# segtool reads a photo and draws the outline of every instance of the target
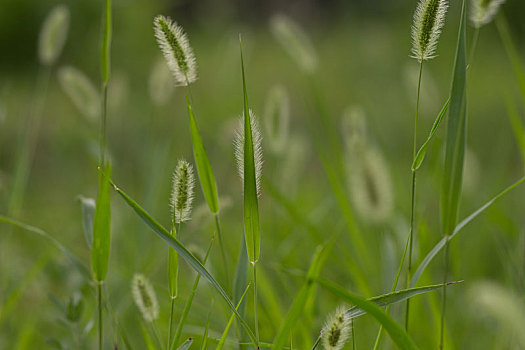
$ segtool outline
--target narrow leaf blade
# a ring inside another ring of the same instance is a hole
[[[94,279],[99,282],[104,281],[107,274],[109,260],[110,246],[110,224],[111,226],[110,217],[110,186],[108,178],[111,173],[111,167],[107,165],[106,169],[107,177],[100,174],[99,183],[99,190],[96,205],[93,228],[93,242],[91,252],[91,263]]]

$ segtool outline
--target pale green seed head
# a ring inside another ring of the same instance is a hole
[[[413,43],[412,52],[412,57],[420,61],[427,60],[434,58],[440,34],[444,24],[448,4],[446,0],[421,0],[418,5],[415,12],[412,28],[412,39]]]
[[[346,313],[346,307],[340,305],[335,312],[328,317],[324,327],[321,332],[321,342],[324,350],[339,350],[343,348],[345,344],[348,340],[350,335],[351,320]]]
[[[67,36],[70,17],[70,13],[68,7],[62,4],[54,7],[49,13],[42,26],[39,39],[39,58],[41,63],[45,65],[50,65],[54,64],[62,51]]]
[[[184,160],[179,160],[179,161],[173,175],[173,185],[171,201],[171,208],[174,222],[179,223],[190,220],[191,209],[193,200],[195,178],[194,180],[193,166]]]
[[[158,303],[153,287],[147,279],[143,274],[135,274],[132,281],[132,292],[135,303],[139,309],[143,317],[147,322],[151,322],[157,319],[159,314],[159,308]]]
[[[470,19],[474,27],[478,28],[492,21],[494,17],[497,13],[500,7],[506,0],[472,0],[471,3]]]
[[[100,115],[100,102],[99,93],[90,80],[82,71],[70,66],[63,66],[58,71],[58,80],[61,87],[64,92],[71,100],[75,106],[84,116],[93,121]]]
[[[256,185],[257,195],[261,196],[261,186],[263,161],[262,144],[262,137],[257,119],[252,110],[249,110],[250,117],[252,137],[254,156],[255,167]],[[234,144],[234,151],[237,164],[238,172],[242,182],[244,182],[244,144],[245,140],[244,127],[244,118],[242,115],[239,119],[239,124],[235,133]]]

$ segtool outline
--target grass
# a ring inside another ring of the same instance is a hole
[[[74,30],[78,7],[71,7],[71,33],[58,66],[73,63],[89,76],[101,66],[100,128],[78,111],[57,84],[57,70],[48,67],[48,83],[36,93],[36,99],[47,100],[28,120],[41,118],[37,144],[28,141],[24,118],[14,118],[33,79],[12,75],[13,87],[5,91],[0,83],[0,108],[4,101],[8,112],[0,136],[0,221],[1,258],[0,273],[0,348],[55,348],[191,349],[226,348],[320,349],[323,320],[343,303],[353,324],[344,349],[514,347],[524,343],[513,324],[524,317],[519,297],[523,287],[523,186],[523,62],[513,22],[501,13],[482,30],[469,27],[465,5],[451,4],[439,43],[438,56],[432,63],[410,61],[408,44],[411,6],[401,6],[396,17],[354,23],[340,19],[331,24],[303,26],[279,15],[261,25],[244,25],[240,58],[236,36],[218,21],[199,29],[181,14],[172,14],[184,27],[198,61],[198,80],[186,75],[164,105],[155,103],[145,92],[145,78],[159,57],[145,5],[115,6],[117,22],[111,24],[111,1],[104,2],[103,31],[84,37]],[[170,172],[181,157],[190,160],[199,175],[191,219],[182,224],[169,220]],[[369,211],[382,199],[373,169],[382,169],[391,181],[393,207],[388,215],[366,216],[348,178],[363,154],[383,159],[383,165],[361,173]],[[135,273],[146,275],[158,297],[159,313],[154,322],[146,321],[132,301],[130,284]],[[232,144],[236,115],[242,115],[242,180],[237,177]],[[263,130],[264,170],[258,175],[257,136],[251,119],[258,115],[273,126]],[[364,124],[341,128],[341,113],[348,108],[365,110]],[[464,165],[464,155],[474,153],[481,167],[477,179]],[[418,74],[403,86],[403,66],[413,65]],[[287,99],[269,98],[275,85],[285,86]],[[118,76],[128,75],[127,92],[119,91]],[[87,58],[74,49],[76,40],[83,40]],[[166,270],[177,256],[177,278]],[[279,136],[279,147],[273,145],[269,129]],[[159,155],[151,145],[170,145]],[[297,50],[281,50],[288,39]],[[350,148],[347,142],[358,134],[360,141]],[[35,313],[35,321],[27,325],[27,312]],[[29,164],[21,174],[14,164]],[[266,113],[265,101],[272,101],[271,113]],[[286,32],[286,38],[276,41],[279,30]],[[158,14],[169,11],[150,4]],[[16,198],[16,216],[9,198]],[[118,94],[128,95],[117,105]]]

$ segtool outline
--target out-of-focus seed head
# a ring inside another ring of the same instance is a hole
[[[471,5],[470,18],[472,23],[474,27],[478,28],[492,21],[497,12],[499,8],[506,0],[472,0]]]
[[[49,13],[42,26],[39,39],[39,58],[41,63],[45,65],[50,65],[54,64],[62,51],[67,35],[69,26],[70,14],[68,7],[62,4],[61,4],[54,7]]]
[[[133,278],[132,285],[132,292],[134,300],[141,313],[143,317],[147,322],[151,322],[157,319],[159,312],[159,308],[156,296],[152,286],[145,276],[142,274],[135,274]]]

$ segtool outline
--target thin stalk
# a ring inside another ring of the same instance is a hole
[[[103,350],[103,334],[102,313],[102,288],[103,282],[97,282],[97,299],[98,321],[98,346],[99,350]]]
[[[100,161],[99,165],[101,169],[104,169],[105,163],[106,134],[107,114],[107,104],[108,86],[107,82],[102,84],[102,116],[100,126],[100,153],[99,157]]]
[[[168,333],[168,338],[166,346],[167,346],[167,350],[169,350],[172,338],[173,319],[174,313],[174,305],[178,292],[177,293],[178,286],[178,282],[176,279],[175,286],[176,286],[174,295],[170,295],[171,299],[170,304],[170,313]],[[179,220],[178,225],[178,230],[174,227],[176,226],[175,221],[175,210],[172,214],[172,235],[176,238],[181,239],[181,220]],[[178,279],[179,264],[177,262],[176,271],[176,277],[174,278]],[[182,207],[179,211],[179,218],[182,219]],[[177,254],[176,252],[172,252],[173,254]],[[167,268],[171,269],[171,265]],[[174,248],[169,247],[170,250]],[[171,278],[171,275],[168,277]],[[171,262],[168,263],[171,264]]]
[[[352,350],[356,350],[355,334],[354,325],[354,321],[352,321],[351,329],[352,333]]]
[[[253,269],[254,290],[254,317],[255,329],[256,339],[258,343],[259,341],[259,336],[258,317],[258,313],[257,306],[258,302],[257,285],[256,270],[256,266],[257,262],[256,261],[252,263]]]
[[[171,349],[170,348],[171,341],[172,337],[172,331],[174,315],[174,310],[175,298],[171,297],[170,307],[170,311],[169,326],[168,333],[167,350]]]
[[[223,263],[224,269],[225,271],[226,285],[230,287],[229,270],[226,255],[224,246],[222,238],[222,233],[220,223],[219,216],[218,212],[214,214],[215,220],[216,229],[219,241]]]
[[[442,301],[441,316],[440,337],[440,341],[439,350],[443,349],[444,343],[444,331],[445,321],[446,299],[446,294],[447,290],[446,287],[446,283],[443,287]],[[445,265],[443,281],[447,282],[446,281],[448,276],[449,262],[449,235],[446,236],[445,253]]]
[[[416,171],[412,170],[411,202],[411,216],[409,238],[409,246],[407,279],[406,284],[408,289],[409,287],[412,271],[412,256],[413,246],[414,224],[415,215],[416,195]],[[414,122],[414,132],[413,155],[413,159],[414,161],[417,153],[417,132],[419,113],[420,94],[421,88],[421,82],[423,67],[423,60],[421,60],[419,68],[419,72],[417,92],[416,106],[416,110]],[[408,332],[410,299],[408,299],[406,305],[406,311],[405,328]]]
[[[156,320],[153,320],[151,323],[152,328],[156,339],[161,349],[164,347],[162,341],[160,333]]]

